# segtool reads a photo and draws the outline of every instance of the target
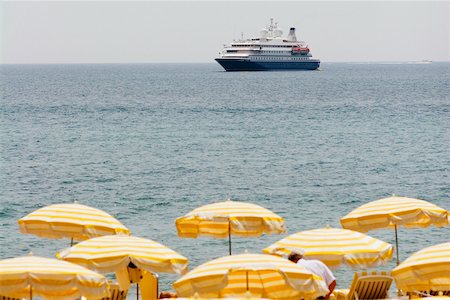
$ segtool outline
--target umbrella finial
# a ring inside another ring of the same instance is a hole
[[[74,200],[73,202],[74,204],[78,204],[79,203],[78,200]]]
[[[326,224],[325,228],[327,229],[331,229],[332,227],[331,228],[330,224]]]
[[[28,256],[33,256],[34,255],[32,251],[31,250],[28,254]]]

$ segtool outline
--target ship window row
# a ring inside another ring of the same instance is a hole
[[[290,52],[284,51],[270,51],[264,50],[260,52],[265,53],[271,53],[273,54],[278,53],[283,53],[285,54]],[[230,49],[225,51],[228,53],[230,53],[245,52],[249,50],[238,50]]]
[[[231,44],[232,47],[251,47],[274,48],[291,48],[294,46],[290,45],[266,45],[248,44]]]
[[[308,60],[308,58],[302,57],[270,57],[254,57],[254,59],[259,60]]]

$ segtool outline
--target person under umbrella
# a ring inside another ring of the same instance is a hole
[[[294,251],[289,254],[288,259],[293,262],[303,267],[307,270],[319,276],[324,280],[328,287],[329,291],[327,295],[319,297],[318,299],[328,299],[334,290],[336,283],[336,279],[331,271],[324,263],[319,260],[306,260],[302,257],[304,253],[299,251],[297,252]]]
[[[231,255],[212,260],[201,265],[186,274],[174,283],[173,285],[179,297],[194,297],[197,293],[198,297],[217,298],[239,297],[247,295],[254,297],[260,297],[272,299],[303,299],[308,300],[327,295],[329,291],[323,279],[302,267],[292,262],[277,256],[264,254],[241,254],[237,255]]]
[[[393,246],[385,242],[362,233],[356,231],[339,228],[325,227],[327,228],[313,229],[292,234],[274,243],[263,250],[263,253],[281,255],[287,255],[292,251],[302,252],[306,260],[315,259],[319,260],[325,264],[331,269],[335,269],[345,264],[353,269],[364,269],[376,267],[386,264],[392,258],[393,252]]]
[[[90,239],[82,242],[70,248],[61,251],[56,254],[58,258],[81,265],[93,270],[103,273],[115,272],[117,279],[122,290],[127,290],[131,282],[137,282],[137,298],[139,295],[139,284],[142,278],[146,282],[150,282],[150,275],[161,272],[183,274],[187,272],[188,268],[188,259],[171,249],[161,244],[151,240],[139,237],[120,235],[111,235]],[[146,287],[141,285],[142,288]]]

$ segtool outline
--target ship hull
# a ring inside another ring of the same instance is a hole
[[[283,62],[281,61],[257,62],[244,59],[236,59],[216,58],[215,60],[227,71],[260,71],[283,70],[314,70],[318,69],[320,65],[320,61],[316,60],[306,61],[293,61]]]

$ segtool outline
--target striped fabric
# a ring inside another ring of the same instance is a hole
[[[52,259],[33,256],[25,256],[16,258],[0,260],[0,294],[9,297],[30,299],[30,285],[32,288],[32,295],[41,297],[45,299],[64,300],[72,300],[83,296],[90,299],[99,299],[108,296],[108,281],[104,276],[77,265],[68,262]]]
[[[111,235],[91,239],[82,242],[70,248],[57,253],[57,257],[86,267],[103,273],[114,272],[121,268],[126,268],[131,262],[140,269],[152,272],[157,272],[176,273],[181,274],[187,272],[188,259],[167,247],[148,239],[131,236]]]
[[[314,275],[296,264],[287,260],[273,255],[257,254],[241,254],[228,256],[213,260],[202,265],[189,272],[173,284],[174,287],[180,297],[192,297],[197,293],[199,297],[215,298],[230,297],[241,297],[245,295],[249,295],[253,297],[261,297],[273,299],[314,299],[319,296],[328,294],[328,289],[324,281],[316,275]]]
[[[395,225],[400,225],[406,227],[427,227],[432,224],[438,227],[448,225],[448,211],[426,201],[410,198],[393,196],[370,202],[355,209],[340,220],[341,223],[344,228],[364,232],[375,229],[391,227]]]
[[[21,233],[27,233],[34,234],[41,237],[52,238],[72,238],[79,241],[99,236],[117,234],[129,234],[129,230],[121,223],[113,217],[104,211],[87,206],[73,203],[74,204],[58,204],[47,206],[37,210],[18,220]]]
[[[327,228],[323,228],[295,233],[271,245],[263,250],[264,253],[273,254],[284,255],[296,250],[304,253],[305,259],[317,259],[323,261],[329,268],[335,268],[339,266],[343,263],[355,269],[370,268],[385,264],[392,258],[393,250],[393,246],[382,241],[361,233],[345,229]]]
[[[243,297],[226,298],[226,300],[268,300],[270,299],[264,298],[260,298],[252,297],[251,295],[247,295]],[[216,300],[221,299],[223,300],[223,298],[200,298],[196,296],[194,296],[190,298],[177,298],[177,300],[194,300],[192,299],[201,300]],[[1,297],[0,299],[1,300]]]
[[[179,237],[195,238],[199,236],[210,236],[220,238],[224,238],[228,237],[229,228],[231,228],[231,235],[238,236],[260,236],[263,234],[284,233],[286,230],[284,226],[284,219],[269,210],[255,204],[228,200],[227,201],[206,205],[198,208],[181,217],[176,220],[176,225]]]
[[[398,288],[405,292],[422,291],[450,291],[450,241],[423,249],[413,254],[393,270],[391,273],[395,280]]]

